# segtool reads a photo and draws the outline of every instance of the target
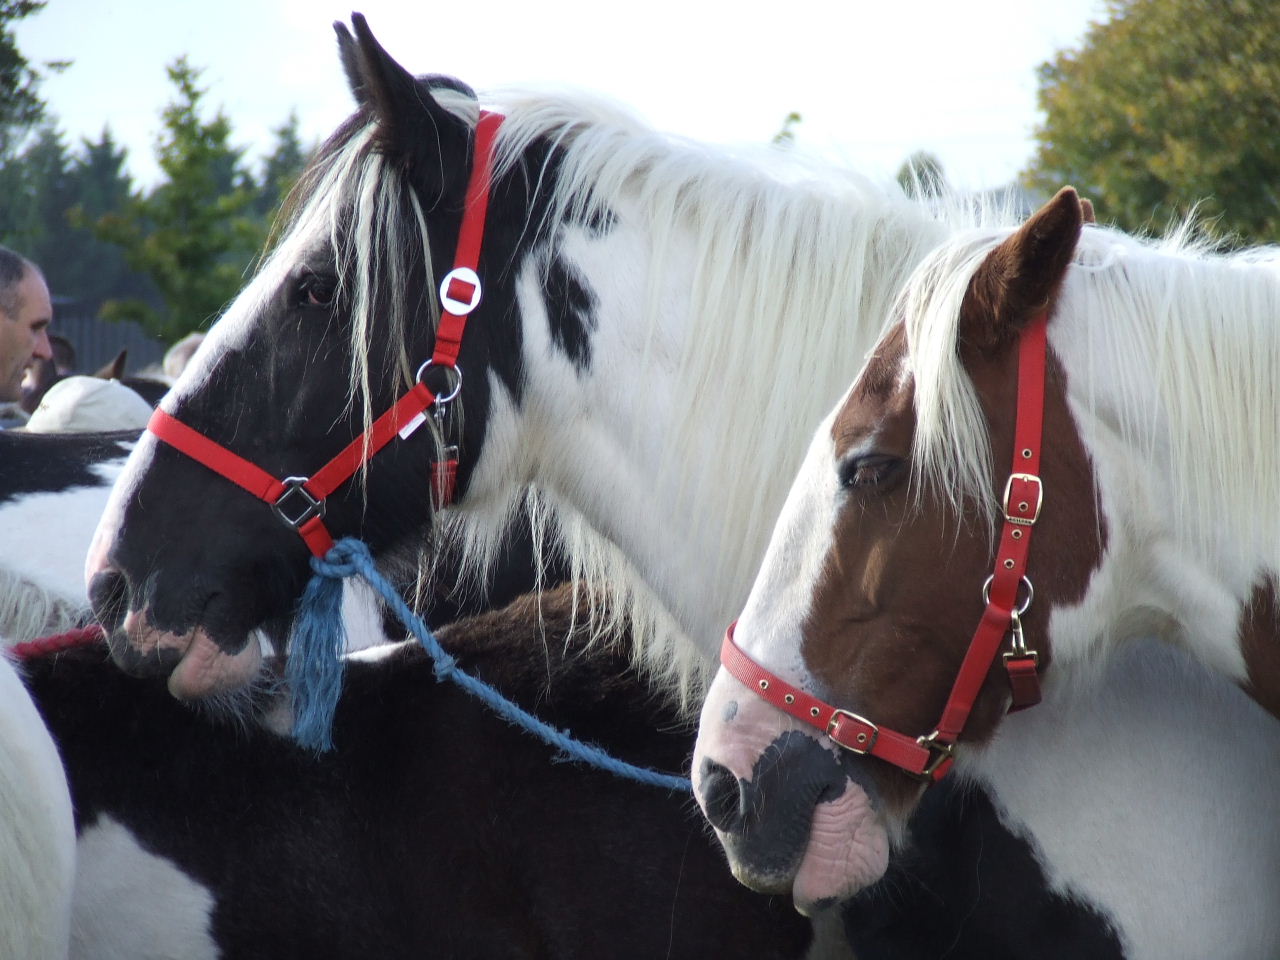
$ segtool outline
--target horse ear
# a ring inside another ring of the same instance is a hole
[[[125,373],[127,357],[127,347],[120,350],[114,359],[103,366],[92,375],[97,378],[107,380],[119,380],[123,378]]]
[[[466,158],[470,140],[470,125],[437,103],[428,84],[416,78],[390,56],[375,38],[362,14],[352,13],[353,36],[336,24],[341,58],[354,96],[359,104],[372,112],[377,125],[376,143],[382,152],[398,159],[427,180],[425,186],[443,196],[465,185]]]
[[[1062,283],[1078,242],[1083,222],[1082,204],[1074,189],[1066,187],[989,254],[972,277],[961,309],[960,330],[963,341],[985,350],[995,349],[1015,338],[1025,324],[1047,307]]]
[[[357,105],[363,107],[368,103],[368,97],[360,70],[359,55],[355,40],[345,24],[336,20],[333,25],[337,38],[340,60],[350,88]]]

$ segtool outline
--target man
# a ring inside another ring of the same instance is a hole
[[[0,402],[13,402],[21,399],[21,385],[25,368],[36,358],[52,359],[52,350],[47,330],[53,316],[50,295],[43,275],[34,264],[7,248],[0,247]]]

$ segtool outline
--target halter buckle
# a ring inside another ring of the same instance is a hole
[[[918,777],[923,780],[933,780],[935,772],[944,764],[954,760],[954,743],[941,742],[937,739],[941,733],[938,729],[931,733],[917,738],[917,744],[935,753]]]
[[[837,708],[833,712],[827,724],[825,733],[831,741],[841,748],[858,755],[866,755],[872,750],[878,737],[879,731],[877,725],[863,717],[846,710]],[[867,728],[858,732],[854,738],[856,742],[852,744],[836,737],[835,732],[840,718],[846,718],[858,726]]]
[[[296,531],[311,519],[324,516],[326,507],[324,499],[316,498],[305,486],[311,478],[294,476],[285,478],[281,481],[286,489],[271,504],[272,509],[285,525]],[[285,506],[285,501],[294,496],[301,498],[300,511],[293,515],[289,512],[293,505]]]
[[[1005,521],[1021,526],[1031,526],[1037,522],[1043,502],[1043,483],[1040,477],[1034,474],[1012,473],[1007,480],[1002,500]],[[1010,509],[1014,480],[1024,483],[1033,483],[1035,487],[1035,502],[1033,510],[1029,501],[1020,501],[1016,513]]]

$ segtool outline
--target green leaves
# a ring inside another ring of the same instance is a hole
[[[1209,232],[1226,242],[1273,243],[1280,239],[1280,5],[1268,0],[1110,0],[1107,22],[1092,25],[1080,49],[1063,51],[1039,69],[1039,102],[1047,117],[1037,134],[1039,146],[1026,179],[1029,185],[1049,193],[1068,183],[1096,202],[1100,219],[1130,230],[1158,232],[1197,206]]]

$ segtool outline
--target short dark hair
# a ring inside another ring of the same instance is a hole
[[[0,246],[0,310],[12,318],[16,317],[20,307],[20,298],[18,287],[25,276],[28,269],[37,269],[30,261],[6,247]]]

